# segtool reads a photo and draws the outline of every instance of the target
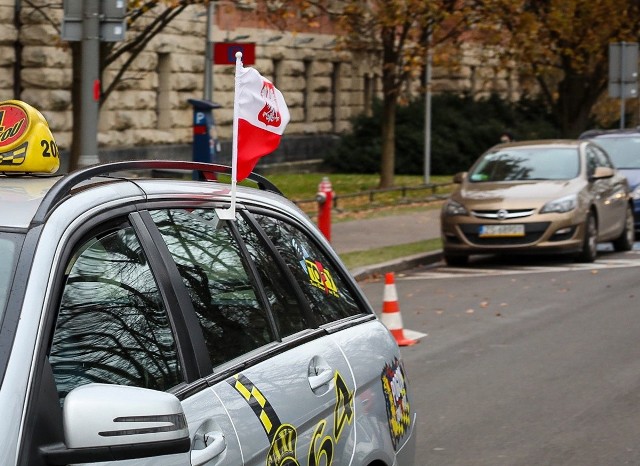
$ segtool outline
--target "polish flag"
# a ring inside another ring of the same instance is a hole
[[[251,172],[260,158],[274,151],[278,146],[284,130],[290,119],[290,115],[287,106],[281,93],[273,84],[253,68],[244,68],[241,61],[242,53],[236,52],[236,61],[232,154],[231,197],[231,204],[229,209],[215,209],[220,219],[235,220],[236,202],[236,183],[245,179]]]
[[[236,65],[236,93],[234,105],[234,116],[237,120],[237,181],[241,181],[247,177],[253,169],[260,158],[274,151],[278,146],[284,130],[290,119],[290,115],[284,99],[281,93],[269,80],[265,78],[254,68],[244,68],[238,58]]]

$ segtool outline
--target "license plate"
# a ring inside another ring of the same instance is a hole
[[[479,233],[479,237],[520,237],[525,235],[525,229],[523,224],[504,224],[502,225],[484,225],[480,226]]]

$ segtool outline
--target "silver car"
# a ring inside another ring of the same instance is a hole
[[[218,214],[230,204],[229,186],[214,180],[219,173],[229,173],[229,167],[188,162],[137,161],[98,165],[64,175],[0,174],[0,439],[0,464],[29,466],[74,464],[163,465],[413,465],[416,418],[398,346],[386,327],[379,321],[349,273],[313,223],[262,176],[250,175],[260,189],[239,186],[235,220],[222,220]],[[209,181],[173,180],[131,175],[167,169],[193,171]]]

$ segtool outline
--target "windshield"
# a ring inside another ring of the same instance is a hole
[[[640,136],[638,137],[624,137],[616,138],[604,137],[593,140],[603,148],[610,156],[616,168],[625,169],[636,169],[640,168]]]
[[[4,315],[11,284],[15,270],[18,253],[22,239],[22,235],[13,234],[0,232],[0,257],[3,257],[0,261],[0,323]]]
[[[575,178],[579,172],[579,154],[577,148],[531,147],[521,148],[507,148],[486,154],[473,166],[468,179],[472,182],[531,180],[565,180]]]

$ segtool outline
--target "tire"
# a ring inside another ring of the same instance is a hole
[[[613,241],[613,246],[615,251],[629,251],[633,249],[634,239],[635,241],[634,221],[633,212],[631,206],[627,206],[626,210],[625,225],[623,230],[621,234],[618,238]]]
[[[443,254],[445,262],[448,266],[459,267],[468,265],[469,257],[466,255],[454,255],[446,253]]]
[[[577,254],[576,258],[577,262],[590,263],[595,261],[597,254],[597,242],[598,232],[596,219],[593,213],[590,212],[585,220],[584,227],[585,232],[583,241],[582,250]]]

